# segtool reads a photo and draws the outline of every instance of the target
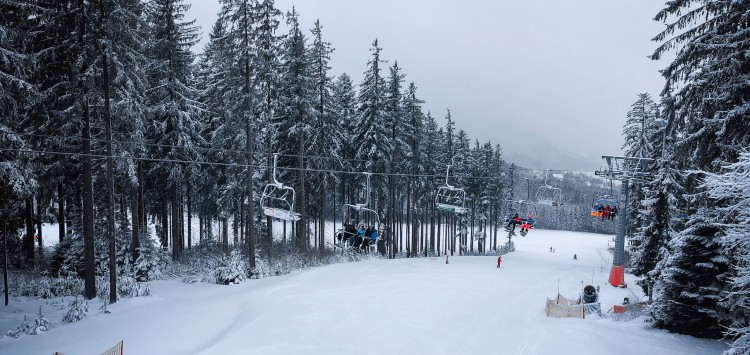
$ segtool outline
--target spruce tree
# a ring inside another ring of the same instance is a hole
[[[734,270],[733,275],[730,279],[731,290],[727,293],[732,322],[726,333],[731,338],[735,339],[728,354],[744,354],[750,352],[750,316],[747,311],[750,298],[750,245],[746,237],[750,232],[750,153],[742,153],[738,162],[724,167],[720,173],[709,173],[704,182],[710,197],[720,203],[722,207],[718,209],[720,220],[727,222],[724,228],[726,235],[722,241],[724,254],[733,256],[732,260],[737,260],[731,266]]]
[[[667,51],[678,47],[675,60],[661,72],[667,81],[663,95],[671,98],[671,104],[664,107],[664,113],[679,139],[667,142],[672,144],[670,159],[678,171],[699,169],[715,173],[723,166],[737,161],[739,152],[735,147],[748,146],[748,127],[744,122],[749,101],[748,76],[750,69],[746,65],[745,54],[749,47],[746,15],[750,7],[746,1],[731,2],[681,0],[669,2],[656,16],[656,20],[670,22],[654,39],[662,43],[651,56],[657,60]],[[670,249],[657,268],[662,274],[656,285],[660,295],[655,304],[652,316],[655,325],[680,332],[696,332],[683,329],[677,322],[691,316],[702,321],[700,335],[715,337],[728,322],[726,314],[728,304],[715,301],[728,289],[733,270],[729,265],[739,263],[735,255],[723,253],[733,247],[721,244],[724,239],[723,224],[709,212],[721,207],[715,200],[697,200],[706,194],[697,174],[688,174],[681,184],[687,197],[684,204],[671,205],[686,213],[687,227],[670,242],[686,249]],[[695,277],[691,284],[684,285],[682,275]],[[683,298],[683,292],[691,292],[689,302]],[[706,271],[714,272],[710,277],[703,277]]]
[[[296,209],[301,215],[297,232],[297,245],[301,248],[307,247],[307,211],[305,181],[305,164],[304,160],[307,153],[307,143],[319,114],[315,109],[316,99],[314,82],[310,72],[310,61],[306,46],[306,39],[298,24],[298,15],[294,9],[287,16],[287,23],[290,29],[284,41],[282,56],[282,65],[281,90],[279,100],[279,108],[274,121],[278,134],[274,142],[275,150],[287,156],[295,156],[297,170],[296,175],[300,191],[298,195]]]
[[[171,242],[173,259],[178,259],[184,247],[182,218],[181,210],[187,181],[195,167],[181,162],[198,160],[200,153],[194,148],[202,146],[198,116],[199,107],[195,104],[197,95],[192,76],[192,63],[195,58],[189,48],[196,43],[198,28],[194,26],[194,21],[184,21],[184,15],[190,7],[181,0],[157,0],[150,3],[149,12],[151,31],[150,35],[148,76],[149,80],[150,120],[148,135],[150,142],[158,144],[151,146],[151,157],[157,161],[149,166],[149,175],[154,183],[151,187],[152,195],[157,200],[170,202],[172,229]],[[169,242],[163,234],[162,239],[162,248]],[[161,205],[161,213],[167,214],[166,204]]]

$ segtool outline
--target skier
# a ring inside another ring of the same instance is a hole
[[[517,224],[520,224],[520,218],[518,215],[518,213],[515,213],[514,217],[510,220],[505,229],[514,234],[515,228]],[[512,229],[511,227],[512,225]]]
[[[357,249],[357,250],[361,247],[365,234],[365,229],[364,224],[360,224],[358,230],[357,228],[356,234],[353,239],[354,239],[353,244],[353,248]]]
[[[500,268],[501,266],[501,256],[498,256],[497,264],[497,268]]]
[[[577,260],[577,254],[574,254],[574,255],[573,259],[576,260]]]
[[[520,231],[522,236],[524,236],[527,234],[530,227],[530,225],[529,223],[525,221],[526,222],[522,222]]]
[[[617,206],[615,205],[613,205],[610,212],[610,219],[613,220],[615,219],[616,215],[618,212]]]
[[[550,252],[553,252],[553,248],[551,246],[550,248]]]

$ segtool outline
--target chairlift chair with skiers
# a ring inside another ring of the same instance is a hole
[[[612,207],[617,207],[617,199],[615,196],[607,195],[603,195],[601,196],[594,196],[591,206],[592,204],[591,216],[595,218],[602,218],[602,213],[601,209],[608,205]]]
[[[438,188],[435,200],[436,207],[438,210],[460,214],[466,213],[468,208],[465,208],[465,191],[461,188],[456,187],[449,184],[449,172],[451,165],[448,165],[446,169],[446,176],[444,185],[440,186]]]
[[[278,153],[274,153],[273,173],[272,171],[273,182],[266,185],[263,190],[260,200],[261,209],[265,215],[274,218],[289,221],[298,221],[302,216],[298,213],[294,212],[295,198],[295,191],[291,186],[285,185],[277,180],[276,173]]]
[[[517,213],[522,223],[523,222],[527,222],[529,220],[528,216],[531,215],[534,220],[532,222],[532,226],[538,222],[538,214],[536,206],[533,203],[529,202],[530,194],[530,183],[528,179],[525,179],[527,184],[527,199],[525,200],[521,199],[517,200],[507,200],[507,212],[505,220],[506,223],[510,222],[515,216]]]
[[[522,223],[529,221],[528,215],[531,215],[534,220],[532,226],[538,222],[537,218],[538,214],[537,209],[535,205],[525,200],[507,200],[507,206],[508,212],[506,216],[505,221],[507,224],[517,213]]]

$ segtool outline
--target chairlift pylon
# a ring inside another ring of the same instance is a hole
[[[465,192],[462,188],[458,188],[449,184],[449,172],[451,165],[448,165],[446,169],[446,176],[444,185],[438,187],[438,188],[435,200],[437,210],[461,214],[465,213],[469,210],[465,206]]]
[[[273,182],[266,185],[263,190],[260,200],[261,209],[266,216],[283,220],[292,221],[298,221],[302,216],[298,213],[294,212],[295,196],[295,190],[290,186],[285,185],[277,180],[276,173],[278,153],[274,153],[274,158],[272,176]]]

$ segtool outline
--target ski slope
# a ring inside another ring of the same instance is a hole
[[[279,277],[248,281],[240,285],[186,284],[176,281],[159,281],[152,284],[154,296],[123,300],[110,307],[112,314],[100,314],[94,302],[90,306],[89,316],[77,323],[61,325],[63,308],[41,300],[15,299],[0,312],[0,331],[14,329],[27,313],[32,320],[40,304],[56,327],[42,335],[0,339],[0,354],[97,354],[124,339],[124,354],[577,354],[720,354],[729,347],[725,342],[704,340],[651,329],[640,319],[628,322],[615,322],[608,318],[558,319],[544,317],[545,297],[555,297],[558,291],[569,298],[577,297],[582,284],[600,285],[603,312],[622,301],[624,297],[638,297],[640,290],[634,286],[632,275],[625,275],[630,290],[605,286],[612,257],[606,249],[611,236],[555,231],[533,230],[525,237],[515,237],[517,251],[503,256],[502,268],[496,268],[497,257],[450,257],[447,265],[444,257],[389,260],[373,260],[315,268]]]

